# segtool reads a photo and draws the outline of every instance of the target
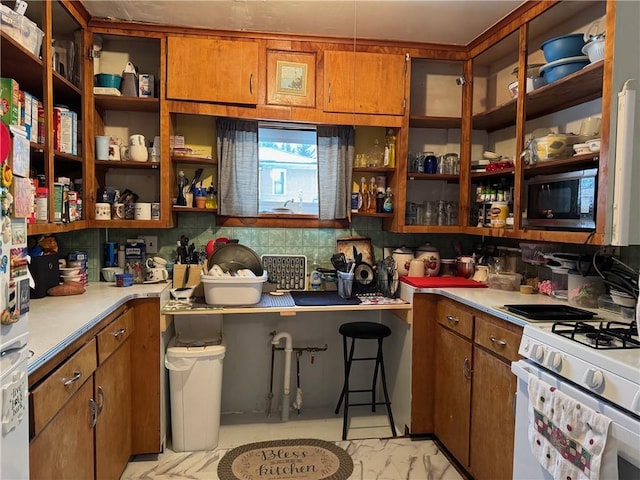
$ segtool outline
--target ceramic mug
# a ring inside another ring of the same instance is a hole
[[[148,159],[148,152],[147,147],[143,146],[135,145],[130,145],[127,149],[128,154],[130,161],[142,162],[146,162]]]
[[[139,203],[135,203],[135,211],[134,216],[135,220],[151,220],[151,203],[143,203],[137,202]]]
[[[109,160],[118,161],[121,159],[120,151],[120,147],[112,138],[111,140],[108,147],[108,158]]]
[[[96,203],[95,210],[95,220],[111,220],[111,205],[108,203]]]
[[[95,156],[96,160],[109,160],[109,150],[110,136],[95,136],[96,147]]]
[[[114,203],[113,205],[112,218],[117,219],[125,219],[125,207],[124,203]]]
[[[425,267],[423,259],[412,259],[409,265],[408,276],[411,277],[425,277]]]
[[[166,268],[158,267],[152,268],[146,268],[146,281],[152,281],[157,282],[164,281],[168,280],[168,272]]]
[[[141,146],[146,148],[146,141],[144,136],[140,134],[134,134],[129,137],[129,145],[130,147],[135,146]]]

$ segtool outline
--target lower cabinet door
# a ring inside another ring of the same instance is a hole
[[[64,479],[92,479],[94,475],[94,433],[92,425],[93,418],[91,405],[93,394],[93,382],[90,378],[77,391],[51,421],[32,441],[29,448],[30,464],[30,478],[35,480]]]
[[[467,467],[469,463],[469,440],[471,388],[471,361],[472,347],[470,341],[439,325],[437,329],[436,348],[436,355],[435,390],[436,394],[434,410],[434,428],[436,436],[463,466]]]
[[[478,480],[499,480],[512,478],[513,449],[515,423],[514,400],[517,383],[516,377],[512,374],[509,364],[481,348],[475,347],[474,352],[473,387],[473,400],[471,430],[471,441],[470,454],[472,475]]]
[[[94,375],[95,395],[99,413],[95,429],[96,455],[96,479],[119,479],[127,464],[131,455],[132,424],[131,418],[131,343],[128,339],[97,369]]]

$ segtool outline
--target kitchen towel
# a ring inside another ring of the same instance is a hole
[[[452,287],[475,288],[485,288],[488,286],[483,283],[461,277],[417,277],[401,276],[400,281],[418,288],[448,288]]]
[[[528,383],[529,403],[529,439],[532,452],[541,465],[555,478],[571,480],[590,480],[618,478],[616,449],[612,442],[607,443],[608,430],[612,420],[568,396],[554,387],[530,374]]]

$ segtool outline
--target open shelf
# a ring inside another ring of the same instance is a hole
[[[603,73],[603,60],[586,66],[581,70],[550,84],[546,85],[527,94],[525,106],[527,120],[538,118],[548,114],[560,111],[585,102],[602,97]],[[516,124],[516,108],[517,98],[485,112],[480,113],[473,116],[473,130],[494,131]]]
[[[4,32],[0,32],[0,49],[1,53],[0,57],[2,76],[17,79],[20,89],[28,92],[42,100],[43,96],[43,63],[38,57],[34,55],[11,38]]]
[[[418,173],[414,173],[410,172],[406,174],[408,180],[438,180],[442,181],[443,180],[449,182],[455,183],[459,182],[459,175],[449,174],[438,174]]]
[[[180,155],[172,154],[171,159],[172,163],[179,163],[197,165],[213,165],[217,164],[217,160],[211,158],[199,156],[187,155]]]
[[[411,115],[409,119],[409,128],[432,128],[447,129],[456,128],[460,129],[462,124],[462,119],[459,117],[453,117],[423,116]]]
[[[94,101],[96,106],[105,110],[126,111],[149,112],[159,112],[160,108],[160,103],[158,98],[135,97],[94,94]]]
[[[551,160],[528,165],[524,169],[525,177],[529,177],[540,174],[561,173],[582,168],[597,168],[599,163],[599,153],[594,153],[590,154],[578,155],[564,159]]]
[[[161,163],[157,162],[142,162],[132,161],[110,160],[96,160],[95,163],[96,168],[121,168],[144,169],[159,169]]]

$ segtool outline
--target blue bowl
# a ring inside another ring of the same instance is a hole
[[[587,56],[581,56],[553,62],[547,64],[541,68],[541,74],[547,84],[549,84],[580,70],[590,63]]]
[[[553,62],[565,58],[578,56],[582,55],[582,49],[585,43],[583,33],[575,33],[553,38],[546,40],[540,47],[547,62]]]
[[[122,77],[118,75],[101,73],[101,74],[94,75],[94,85],[98,87],[108,87],[115,88],[120,90],[122,79]]]

